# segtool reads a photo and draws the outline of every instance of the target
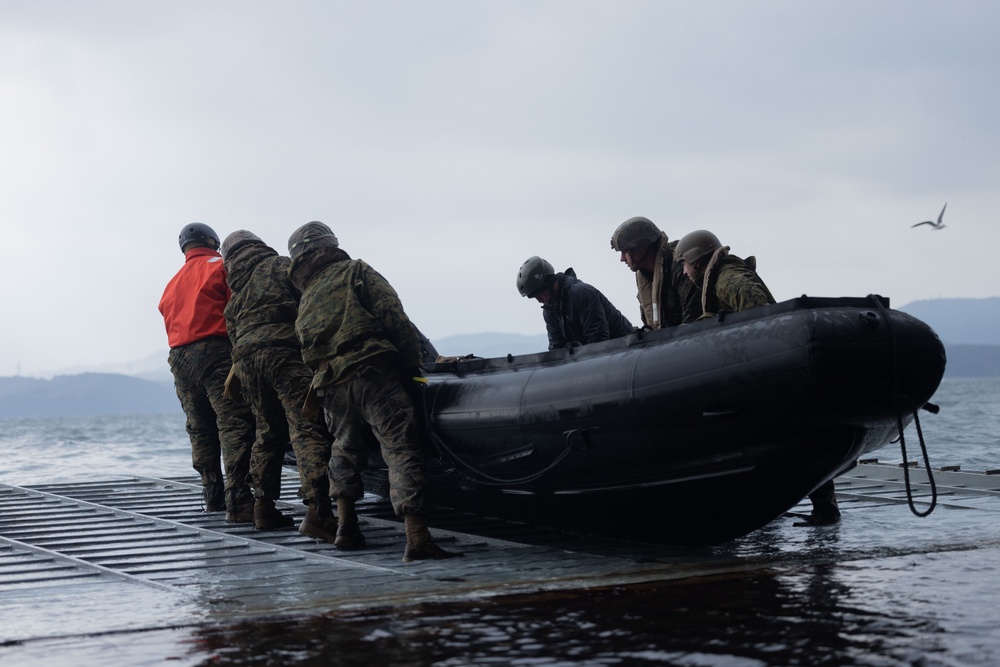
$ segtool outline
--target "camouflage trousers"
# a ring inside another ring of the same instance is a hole
[[[330,429],[334,436],[330,461],[330,497],[358,499],[364,494],[360,473],[367,463],[367,452],[363,430],[370,427],[379,442],[382,456],[388,468],[391,502],[396,515],[424,514],[426,502],[426,477],[420,449],[416,417],[412,401],[401,384],[395,365],[378,358],[364,364],[345,381],[323,387],[317,391]]]
[[[234,511],[237,506],[253,502],[252,493],[247,483],[251,449],[255,439],[255,427],[252,413],[248,405],[223,398],[224,385],[231,366],[231,344],[227,338],[212,337],[171,349],[167,360],[174,378],[176,392],[186,416],[186,429],[191,442],[193,467],[200,474],[203,486],[207,489],[220,486],[223,480],[220,456],[225,470],[225,500],[228,511]]]
[[[321,419],[308,419],[303,413],[303,407],[313,376],[312,372],[302,361],[298,348],[277,347],[259,350],[248,354],[235,362],[235,370],[242,386],[243,398],[250,404],[256,419],[257,439],[253,447],[250,463],[250,482],[256,497],[279,499],[281,487],[281,470],[285,451],[290,441],[295,454],[301,485],[297,495],[306,500],[328,496],[328,468],[331,437]]]

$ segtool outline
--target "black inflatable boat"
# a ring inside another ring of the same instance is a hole
[[[706,545],[742,536],[779,517],[824,482],[855,465],[858,458],[889,443],[934,393],[944,373],[945,353],[939,338],[926,324],[902,312],[890,310],[886,298],[803,298],[668,329],[639,332],[624,338],[566,349],[504,358],[458,360],[426,366],[422,400],[432,455],[429,462],[434,502],[444,506],[589,532],[670,543]],[[369,471],[368,480],[378,479],[382,470]]]

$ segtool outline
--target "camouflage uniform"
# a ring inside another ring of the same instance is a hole
[[[382,456],[389,469],[390,499],[395,512],[401,516],[410,513],[422,514],[426,506],[425,490],[426,480],[418,443],[417,421],[412,400],[402,387],[397,369],[388,356],[379,356],[366,361],[345,381],[318,389],[318,393],[330,428],[335,434],[335,442],[330,460],[331,496],[361,499],[364,491],[360,475],[367,461],[367,448],[362,430],[370,425],[379,441]]]
[[[684,274],[682,264],[674,259],[674,250],[678,241],[669,242],[666,233],[661,233],[661,237],[655,248],[655,268],[652,275],[640,270],[635,273],[643,325],[655,329],[695,321],[702,313],[698,300],[697,289]]]
[[[709,267],[702,280],[702,307],[705,314],[709,315],[724,312],[737,312],[764,305],[776,303],[773,296],[755,271],[756,262],[753,257],[744,260],[732,255],[722,254],[714,266]]]
[[[361,260],[353,260],[340,247],[323,247],[304,256],[291,273],[293,282],[301,291],[296,328],[304,360],[315,372],[313,383],[335,438],[330,461],[331,496],[355,500],[363,494],[359,473],[365,461],[365,446],[360,434],[366,424],[372,428],[381,445],[381,452],[389,471],[391,501],[398,516],[424,513],[426,483],[413,404],[400,379],[419,373],[421,343],[417,331],[405,313],[396,292],[382,275]]]
[[[289,260],[261,242],[240,246],[226,256],[227,280],[233,294],[225,310],[227,329],[233,344],[233,364],[244,394],[256,415],[257,437],[250,463],[250,482],[257,498],[277,499],[280,495],[281,471],[285,449],[290,440],[294,450],[301,483],[299,495],[308,501],[328,494],[327,468],[330,450],[330,436],[321,420],[305,417],[303,408],[312,378],[312,371],[303,363],[295,331],[298,297],[288,278]]]
[[[170,349],[168,360],[174,379],[176,392],[186,416],[186,429],[192,445],[193,466],[200,475],[206,493],[205,502],[208,507],[219,507],[223,499],[214,497],[216,489],[221,488],[222,480],[219,459],[221,455],[225,472],[225,505],[231,513],[254,502],[246,480],[250,464],[251,446],[254,440],[254,421],[250,408],[241,402],[230,401],[223,398],[224,385],[231,366],[231,342],[225,337],[213,336]]]

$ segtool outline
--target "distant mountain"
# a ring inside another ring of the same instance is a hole
[[[78,367],[62,370],[50,380],[19,377],[0,377],[0,418],[132,414],[180,411],[164,350],[137,361],[93,367]],[[916,301],[897,308],[924,321],[934,329],[945,344],[948,359],[946,377],[983,377],[1000,376],[1000,296],[982,299],[943,299]],[[540,352],[548,349],[547,338],[544,333],[529,335],[496,332],[447,336],[432,341],[439,354],[446,356],[473,354],[480,357],[492,358]]]
[[[994,345],[945,345],[947,361],[945,371],[945,377],[1000,377],[1000,346]]]
[[[48,380],[19,377],[0,377],[0,418],[22,418],[103,415],[148,414],[179,412],[181,408],[172,385],[118,374],[84,373],[76,375],[61,375]]]
[[[548,339],[546,334],[527,335],[507,333],[482,333],[476,334],[454,335],[431,341],[441,356],[461,356],[469,354],[485,358],[505,357],[509,354],[516,355],[534,353],[548,350]]]
[[[920,319],[932,327],[946,345],[1000,345],[1000,296],[980,299],[943,299],[915,301],[898,309]]]
[[[947,359],[945,376],[950,377],[1000,377],[1000,296],[980,299],[942,299],[917,301],[898,308],[930,325],[945,344]]]
[[[141,359],[118,363],[111,363],[94,366],[79,365],[60,369],[56,372],[42,373],[42,377],[53,377],[57,375],[74,375],[86,373],[118,374],[141,378],[155,382],[168,383],[172,385],[173,379],[167,362],[168,350],[164,350],[153,353]]]

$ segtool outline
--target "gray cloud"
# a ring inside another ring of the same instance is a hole
[[[991,253],[997,234],[999,9],[993,3],[691,2],[328,3],[214,2],[5,3],[0,9],[0,204],[5,233],[0,260],[5,325],[0,329],[0,375],[139,358],[167,346],[156,306],[162,287],[182,262],[175,239],[183,223],[201,219],[221,232],[250,228],[282,252],[291,230],[313,218],[331,223],[348,251],[369,261],[396,285],[412,318],[432,337],[479,331],[540,332],[541,316],[514,288],[514,272],[526,257],[540,253],[560,268],[572,266],[637,321],[632,277],[607,245],[611,230],[628,216],[646,214],[676,237],[698,227],[715,230],[739,255],[756,254],[761,272],[777,296],[883,293],[899,305],[921,298],[996,295]],[[935,216],[946,199],[948,230],[910,230],[910,224]]]

